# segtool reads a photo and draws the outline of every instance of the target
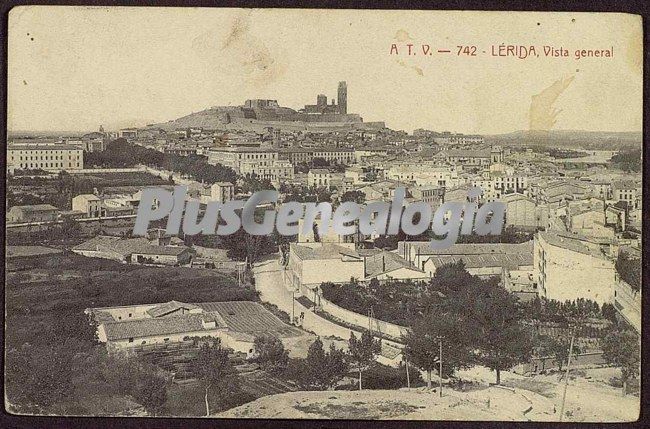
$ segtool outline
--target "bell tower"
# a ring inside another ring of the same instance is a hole
[[[347,114],[347,86],[346,81],[341,81],[338,85],[338,100],[339,112],[341,114]]]

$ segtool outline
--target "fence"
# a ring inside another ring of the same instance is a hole
[[[535,374],[542,371],[559,370],[559,366],[555,361],[555,357],[540,357],[536,358],[532,358],[531,361],[524,364],[517,365],[512,371],[519,374]],[[606,364],[601,351],[585,353],[572,356],[571,365],[571,369],[582,368],[598,367]]]
[[[99,168],[97,169],[93,169],[71,170],[67,171],[67,173],[72,174],[91,174],[114,173],[136,173],[144,171],[142,168]]]
[[[364,315],[359,314],[343,308],[331,302],[320,296],[320,308],[325,312],[338,319],[349,324],[359,327],[359,329],[370,329],[374,331],[379,331],[383,333],[396,338],[400,338],[408,332],[408,328],[383,321]]]

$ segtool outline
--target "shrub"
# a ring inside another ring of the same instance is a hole
[[[379,363],[375,363],[363,372],[363,389],[397,389],[407,387],[407,382],[406,369],[403,365],[397,368],[390,367]],[[423,380],[417,368],[409,366],[410,387],[420,386],[424,384]]]

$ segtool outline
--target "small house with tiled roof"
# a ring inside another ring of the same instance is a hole
[[[99,341],[105,343],[110,351],[127,350],[142,346],[180,342],[193,337],[210,337],[219,338],[224,346],[251,356],[254,354],[254,337],[264,334],[276,336],[282,341],[291,341],[303,333],[298,329],[286,324],[258,303],[248,301],[188,303],[173,300],[165,303],[95,308],[87,309],[86,313],[92,316],[98,324],[97,333]]]

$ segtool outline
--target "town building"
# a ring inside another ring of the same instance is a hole
[[[404,258],[393,252],[376,249],[369,249],[365,250],[361,249],[357,252],[364,258],[364,280],[376,279],[380,281],[395,280],[420,280],[427,279],[431,276],[423,270],[421,270],[407,262]]]
[[[76,170],[81,170],[84,168],[83,159],[83,149],[77,146],[62,144],[9,144],[7,148],[7,171],[12,174],[16,170],[42,170],[50,172],[54,172]]]
[[[39,204],[35,205],[31,205],[15,206],[11,207],[7,214],[7,223],[23,223],[46,222],[51,222],[57,220],[58,214],[58,209],[52,205],[46,204]]]
[[[629,180],[621,181],[612,183],[612,200],[615,202],[621,201],[625,201],[630,209],[636,209],[640,207],[636,205],[638,204],[637,195],[637,186],[633,181]]]
[[[120,129],[118,132],[118,137],[123,138],[129,140],[134,140],[138,138],[138,129],[136,128],[123,128],[125,129]]]
[[[265,161],[259,162],[255,160],[241,162],[239,173],[245,176],[254,177],[261,180],[268,180],[274,184],[277,184],[285,182],[294,178],[294,168],[292,164],[285,160],[274,159],[273,161],[269,162]]]
[[[434,255],[425,260],[423,264],[423,270],[430,277],[434,275],[438,269],[445,265],[462,262],[469,273],[483,278],[501,276],[504,269],[511,270],[527,270],[532,271],[533,267],[533,255],[530,253],[495,252],[488,254],[450,255]]]
[[[534,200],[526,196],[519,193],[513,193],[502,196],[499,201],[506,205],[505,222],[506,226],[512,226],[525,229],[547,228],[549,218],[549,210],[547,205],[541,204],[536,204]]]
[[[178,266],[190,264],[193,258],[194,251],[188,247],[181,244],[173,245],[161,245],[152,243],[152,241],[146,238],[125,238],[101,235],[91,239],[72,248],[73,252],[84,256],[91,257],[115,260],[124,263]]]
[[[92,315],[98,324],[97,332],[99,341],[105,344],[110,352],[135,350],[140,346],[182,342],[194,337],[207,337],[219,338],[223,346],[246,354],[249,359],[257,355],[253,343],[256,336],[266,334],[275,336],[288,343],[293,339],[302,335],[298,329],[287,325],[258,303],[246,301],[189,303],[170,301],[165,303],[113,307],[91,308],[86,310],[87,314]]]
[[[502,148],[498,146],[495,146],[490,149],[478,150],[452,149],[441,151],[433,157],[438,159],[442,159],[451,164],[457,164],[470,167],[477,167],[488,166],[493,163],[499,163],[503,161],[504,154]]]
[[[268,180],[275,183],[293,179],[294,175],[294,169],[292,164],[283,159],[279,159],[277,150],[273,150],[265,148],[237,147],[223,147],[209,149],[208,154],[208,163],[215,165],[220,164],[231,168],[237,173],[245,176],[256,177],[263,180]]]
[[[575,207],[574,209],[570,209],[567,214],[568,229],[572,232],[589,237],[610,238],[614,238],[615,233],[614,229],[606,226],[606,216],[604,208],[587,208]]]
[[[612,301],[614,288],[616,280],[616,272],[613,261],[607,256],[603,246],[599,243],[578,235],[552,232],[539,232],[535,235],[534,244],[534,270],[539,290],[540,296],[561,301],[574,300],[581,298],[590,299],[601,304]]]
[[[92,218],[98,218],[106,215],[106,209],[101,199],[97,195],[91,194],[81,194],[83,195],[78,195],[72,198],[72,210],[74,211],[83,213],[85,217]]]
[[[309,187],[324,188],[329,189],[332,185],[332,173],[327,169],[310,169],[307,175],[307,183]]]
[[[345,246],[341,244],[325,243],[290,243],[289,255],[287,265],[284,271],[285,284],[295,290],[299,290],[305,295],[309,297],[315,294],[314,290],[323,282],[329,281],[336,283],[349,282],[352,277],[360,280],[365,278],[365,267],[364,258],[351,246]]]
[[[431,186],[417,186],[409,188],[408,189],[415,201],[421,201],[426,203],[431,206],[432,210],[436,210],[441,204],[444,199],[445,191],[445,187],[438,187],[429,185]]]
[[[210,149],[208,153],[208,163],[215,165],[220,164],[231,168],[239,173],[242,167],[242,164],[247,162],[260,167],[270,167],[278,158],[278,152],[264,148],[242,147],[220,147]]]
[[[233,200],[235,195],[234,186],[231,182],[218,182],[211,185],[210,192],[209,196],[211,201],[218,201],[222,203]]]
[[[485,257],[486,261],[491,257],[497,258],[500,255],[524,255],[522,258],[528,258],[525,255],[531,255],[533,250],[533,245],[532,241],[517,244],[501,243],[461,244],[454,244],[447,248],[443,249],[431,249],[429,241],[399,241],[396,253],[413,265],[427,272],[435,273],[434,266],[437,268],[441,265],[432,265],[429,261],[433,258],[450,257],[462,258],[469,257]],[[521,259],[523,263],[517,266],[525,266],[526,259]],[[508,258],[504,258],[504,263],[508,262]],[[519,263],[519,259],[515,260],[511,260]],[[448,262],[454,262],[451,258]],[[494,259],[495,262],[499,260]]]

